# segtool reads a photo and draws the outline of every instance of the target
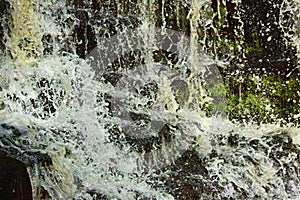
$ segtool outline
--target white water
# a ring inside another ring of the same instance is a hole
[[[144,11],[138,18],[142,21],[135,33],[143,43],[134,45],[130,50],[143,49],[142,53],[145,63],[141,63],[137,68],[119,71],[123,76],[114,86],[99,78],[99,70],[73,53],[61,53],[68,36],[72,30],[65,20],[69,17],[76,23],[76,19],[67,12],[63,1],[47,1],[43,2],[19,0],[11,1],[15,10],[19,4],[24,5],[23,10],[13,13],[14,27],[11,36],[7,35],[7,45],[12,53],[12,57],[3,57],[0,69],[1,94],[0,99],[4,104],[4,108],[0,110],[0,121],[14,126],[26,132],[15,143],[24,150],[38,151],[48,154],[53,162],[53,166],[33,165],[29,170],[36,200],[39,199],[39,191],[40,186],[47,190],[52,199],[93,199],[87,191],[93,191],[106,195],[110,199],[136,199],[136,192],[145,197],[154,197],[158,199],[173,199],[174,197],[161,189],[152,187],[151,178],[154,174],[151,170],[157,170],[173,162],[192,145],[202,157],[207,157],[214,149],[220,156],[209,161],[206,167],[212,179],[216,179],[224,189],[220,196],[237,198],[233,183],[247,192],[249,199],[258,195],[262,198],[295,199],[299,196],[300,186],[296,171],[286,187],[286,182],[276,173],[285,164],[298,165],[297,155],[293,154],[279,158],[279,165],[275,165],[269,154],[272,148],[268,151],[253,150],[249,145],[233,147],[222,145],[222,140],[236,133],[247,142],[257,139],[262,146],[268,148],[266,136],[286,131],[298,149],[300,144],[300,131],[292,125],[282,128],[275,124],[260,125],[246,124],[235,124],[220,116],[206,117],[202,105],[212,100],[205,96],[206,92],[201,81],[201,74],[207,67],[216,64],[226,66],[226,61],[214,59],[203,53],[201,47],[195,44],[198,34],[191,34],[191,45],[182,47],[178,53],[187,64],[183,65],[190,70],[191,76],[186,76],[186,70],[183,66],[162,65],[154,62],[151,53],[156,43],[154,36],[157,32],[149,16],[148,3],[140,4],[140,10]],[[127,134],[147,140],[151,136],[156,136],[165,124],[177,127],[172,130],[174,137],[171,142],[164,142],[162,148],[141,153],[135,152],[130,144],[117,145],[109,139],[111,128],[117,125]],[[192,1],[189,16],[192,29],[196,30],[207,23],[206,13],[198,10],[201,5],[209,5],[209,1]],[[189,98],[184,102],[178,103],[172,87],[173,80],[181,80],[188,84]],[[158,122],[151,127],[141,128],[126,115],[130,112],[150,115],[151,122]],[[53,55],[42,55],[41,36],[50,33],[56,40],[53,47]],[[158,83],[157,97],[140,95],[136,90],[141,90],[144,85],[153,82]],[[23,37],[30,38],[30,45],[22,44],[23,49],[18,46]],[[112,105],[108,105],[104,98],[104,93],[112,96]],[[118,43],[120,49],[115,49],[120,52],[129,50]],[[258,164],[246,161],[248,157],[253,158]],[[35,5],[26,7],[25,2],[35,2]],[[53,107],[56,111],[50,111],[44,102]],[[196,137],[196,144],[191,144],[191,137]],[[28,14],[32,18],[25,20],[24,14]],[[300,44],[296,34],[294,44]],[[110,107],[116,111],[113,115],[109,112]],[[153,106],[147,107],[148,102],[152,102]],[[21,143],[24,139],[29,143]],[[101,41],[98,48],[102,48]],[[36,52],[27,54],[32,50]],[[160,75],[158,71],[165,72]],[[102,27],[98,27],[100,33]]]

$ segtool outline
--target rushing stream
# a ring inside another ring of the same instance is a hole
[[[239,120],[232,119],[232,114],[227,114],[224,71],[234,63],[242,69],[255,45],[250,47],[244,44],[247,38],[244,32],[246,24],[243,20],[243,2],[236,0],[228,1],[188,0],[168,1],[107,1],[33,0],[0,0],[7,7],[2,21],[4,50],[1,54],[0,77],[0,149],[8,155],[26,164],[32,184],[34,199],[216,199],[298,199],[300,195],[300,157],[300,131],[297,124],[299,111],[287,116],[294,120],[286,121],[273,117],[272,111],[258,119],[269,120],[262,123],[249,119],[253,114]],[[287,41],[293,45],[295,57],[300,57],[300,1],[284,0],[274,4],[283,17],[288,12],[294,22],[287,31],[285,17],[278,19]],[[233,35],[234,45],[224,38],[220,30],[224,23],[224,16],[230,16],[237,25],[224,30]],[[295,65],[288,76],[298,70],[299,62]],[[269,110],[276,109],[270,104],[263,104]],[[266,41],[273,41],[272,36],[266,36]],[[260,80],[254,74],[253,80]],[[229,4],[236,8],[230,9]]]

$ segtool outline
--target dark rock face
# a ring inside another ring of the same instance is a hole
[[[0,18],[1,16],[0,25],[0,51],[5,52],[5,45],[4,32],[7,31],[8,26],[7,21],[10,16],[9,17],[9,12],[10,6],[8,2],[6,1],[1,1],[0,6]]]
[[[0,199],[7,200],[32,200],[32,189],[29,176],[26,170],[26,169],[25,165],[21,162],[16,160],[9,157],[0,155]]]

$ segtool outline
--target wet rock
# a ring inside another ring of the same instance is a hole
[[[2,0],[0,4],[0,14],[1,18],[0,25],[0,51],[2,51],[4,52],[6,48],[5,45],[5,38],[4,40],[5,31],[7,31],[8,25],[8,23],[7,23],[10,16],[9,15],[10,4],[6,0]]]
[[[188,199],[190,200],[195,199],[199,199],[203,193],[212,193],[213,188],[208,184],[206,180],[208,177],[208,172],[203,161],[197,154],[194,150],[187,150],[181,157],[175,161],[175,163],[162,169],[159,173],[165,174],[159,178],[164,184],[164,189],[176,199]]]
[[[0,121],[0,156],[5,156],[18,160],[23,163],[27,166],[32,166],[36,164],[41,164],[45,166],[47,166],[52,165],[52,161],[50,156],[45,153],[40,148],[39,150],[30,148],[26,137],[27,131],[27,129],[23,127],[16,127],[7,123],[1,123]]]
[[[183,107],[186,102],[187,102],[190,95],[190,90],[189,92],[188,84],[183,80],[174,80],[171,85],[173,93],[174,93],[176,102],[181,106],[179,107]]]

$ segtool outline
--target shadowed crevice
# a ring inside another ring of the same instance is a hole
[[[29,176],[27,172],[25,164],[12,158],[6,156],[0,155],[0,199],[7,200],[32,200],[32,189]]]

